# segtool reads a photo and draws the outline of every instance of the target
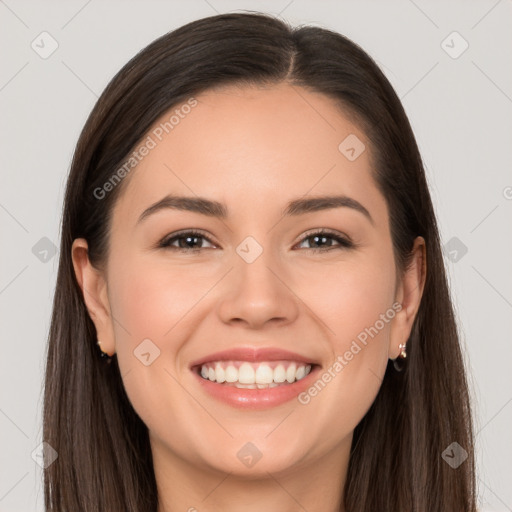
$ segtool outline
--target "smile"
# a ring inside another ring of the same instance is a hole
[[[322,367],[318,357],[301,354],[274,347],[237,347],[204,356],[190,363],[190,368],[199,386],[198,390],[206,399],[210,398],[236,408],[248,410],[258,410],[269,409],[296,400],[298,395],[310,386],[317,377]]]
[[[241,389],[267,389],[292,384],[306,377],[311,371],[312,365],[296,361],[282,360],[284,361],[265,361],[256,363],[244,361],[214,361],[200,365],[200,374],[203,379],[227,386],[232,386]]]

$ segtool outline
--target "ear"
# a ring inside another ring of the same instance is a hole
[[[80,238],[74,240],[71,248],[73,265],[76,277],[83,294],[84,301],[88,311],[89,315],[95,326],[98,339],[101,343],[101,349],[105,352],[112,356],[115,351],[115,343],[112,319],[111,314],[107,291],[107,284],[102,272],[94,267],[89,260],[88,253],[88,245],[86,239]]]
[[[399,344],[406,344],[410,336],[415,317],[419,308],[425,284],[427,267],[426,256],[426,249],[425,240],[421,237],[417,237],[414,242],[411,261],[409,266],[405,271],[402,279],[397,288],[395,301],[401,304],[401,308],[392,320],[389,350],[389,355],[390,359],[394,359],[398,357],[400,353]]]

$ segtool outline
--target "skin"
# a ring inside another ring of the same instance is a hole
[[[124,384],[132,404],[149,429],[160,502],[159,512],[195,510],[201,511],[276,510],[340,511],[353,431],[376,398],[388,361],[399,356],[399,345],[407,342],[423,291],[426,269],[424,239],[415,239],[412,264],[402,278],[396,274],[386,201],[371,176],[370,145],[365,135],[327,97],[285,84],[271,86],[220,87],[197,96],[198,104],[132,171],[114,208],[108,260],[103,270],[94,268],[87,258],[87,241],[75,239],[72,252],[76,275],[104,352],[117,353]],[[206,395],[189,369],[190,362],[208,354],[237,346],[276,347],[306,355],[327,370],[365,328],[371,326],[397,301],[403,307],[321,392],[305,406],[294,399],[276,407],[258,411],[239,410]],[[167,208],[136,223],[143,210],[170,193],[205,197],[225,203],[230,215],[224,220]],[[361,213],[348,206],[283,218],[284,206],[292,199],[335,193],[357,199],[371,214],[373,224]],[[196,241],[200,251],[181,252],[156,247],[169,234],[188,228],[202,229],[208,238]],[[358,244],[353,248],[343,248],[333,239],[318,245],[304,234],[317,228],[333,229]],[[367,149],[354,161],[349,161],[337,147],[351,133],[365,143]],[[143,365],[132,352],[147,337],[162,351],[150,366]],[[248,264],[235,250],[247,236],[252,236],[264,250],[254,262]],[[249,441],[261,451],[261,459],[250,468],[241,463],[236,453]]]

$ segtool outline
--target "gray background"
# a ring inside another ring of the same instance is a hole
[[[512,138],[512,4],[510,0],[462,2],[395,1],[381,2],[243,1],[197,0],[186,2],[98,1],[39,2],[0,0],[0,43],[2,48],[0,72],[1,154],[0,222],[2,238],[0,281],[1,334],[0,379],[0,511],[42,510],[41,469],[31,456],[41,442],[40,410],[45,348],[58,260],[52,253],[53,244],[58,245],[60,216],[64,186],[74,146],[80,131],[99,94],[118,69],[151,40],[187,22],[217,13],[246,9],[278,14],[293,24],[306,23],[331,28],[350,37],[375,58],[395,88],[409,116],[424,159],[446,251],[446,261],[471,376],[476,421],[479,498],[481,511],[512,511],[512,383],[510,379],[512,311]],[[46,60],[39,55],[51,49],[52,40],[42,32],[47,31],[59,46]],[[466,40],[470,47],[460,55]]]

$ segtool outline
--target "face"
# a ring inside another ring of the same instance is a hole
[[[110,249],[105,272],[94,281],[85,271],[84,283],[98,291],[96,304],[89,307],[104,351],[117,354],[124,385],[135,410],[148,427],[155,459],[173,460],[178,464],[243,475],[285,474],[310,464],[334,461],[349,449],[353,431],[376,397],[389,359],[398,356],[398,344],[406,341],[411,325],[411,308],[404,307],[407,281],[397,281],[387,206],[372,177],[369,140],[326,96],[283,84],[270,87],[227,87],[201,94],[192,108],[180,108],[168,134],[161,126],[174,112],[165,113],[148,132],[147,153],[130,173],[114,208],[110,234]],[[338,201],[311,201],[326,196],[338,196]],[[215,203],[201,203],[190,209],[199,198]],[[192,199],[188,202],[175,200],[182,196]]]

